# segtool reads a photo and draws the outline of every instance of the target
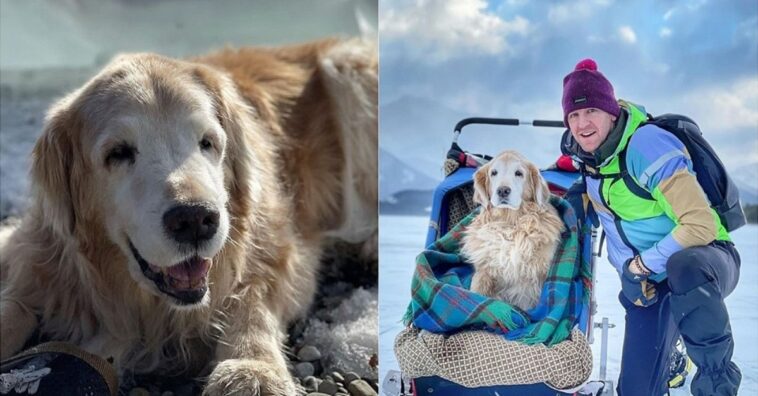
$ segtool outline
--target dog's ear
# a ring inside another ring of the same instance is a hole
[[[473,178],[474,180],[474,190],[473,201],[481,206],[485,209],[491,208],[489,173],[491,165],[488,163],[479,168],[475,173]]]
[[[530,180],[535,201],[540,207],[544,207],[549,204],[550,193],[549,188],[547,184],[541,175],[539,169],[533,164],[529,162],[528,166],[530,174]]]
[[[266,133],[281,136],[281,130],[273,130],[275,123],[265,122],[272,117],[273,110],[268,102],[249,103],[243,98],[230,78],[221,72],[204,65],[193,65],[194,79],[204,86],[213,99],[216,115],[227,138],[227,142],[224,154],[225,182],[230,198],[229,210],[233,220],[248,217],[251,210],[266,210],[266,208],[253,208],[252,202],[266,202],[259,197],[266,191],[274,191],[269,185],[276,183],[264,168],[274,166],[275,158],[275,151],[270,139],[254,139],[255,134]]]
[[[74,231],[76,217],[73,202],[73,195],[71,181],[74,148],[71,138],[71,129],[79,126],[74,124],[67,99],[63,100],[48,115],[42,135],[37,141],[32,153],[32,188],[40,206],[44,220],[50,224],[56,232],[62,235],[69,235]]]

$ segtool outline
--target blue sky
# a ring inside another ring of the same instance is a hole
[[[755,0],[733,1],[617,1],[607,0],[569,1],[535,1],[433,0],[390,1],[380,0],[379,27],[381,61],[380,100],[383,106],[404,97],[429,99],[466,114],[561,119],[562,78],[583,58],[592,57],[614,86],[617,96],[645,106],[651,114],[678,113],[689,115],[696,120],[730,168],[753,162],[758,168],[758,4]]]

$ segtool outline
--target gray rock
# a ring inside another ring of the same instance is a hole
[[[319,392],[312,392],[310,393],[309,393],[305,396],[330,396],[330,395]]]
[[[138,387],[131,389],[129,393],[129,396],[150,396],[150,394],[148,390],[144,388]]]
[[[365,381],[361,379],[352,381],[348,386],[348,390],[352,396],[378,396],[377,392]]]
[[[296,364],[294,368],[295,373],[297,377],[302,378],[306,378],[306,377],[314,375],[315,371],[314,367],[311,363],[307,362],[302,362]]]
[[[302,347],[299,351],[297,355],[298,360],[302,362],[312,362],[320,359],[322,355],[318,349],[313,346],[307,345]]]
[[[324,393],[331,395],[334,395],[338,390],[338,386],[333,382],[328,381],[327,379],[319,384],[318,391]]]
[[[343,383],[346,385],[347,385],[356,380],[360,379],[360,376],[357,374],[353,372],[349,372],[344,375],[344,379]]]
[[[313,376],[308,376],[303,379],[303,385],[307,391],[317,391],[319,384],[323,381]]]
[[[332,378],[338,383],[344,383],[345,379],[343,375],[340,373],[336,371],[335,371],[331,373]]]

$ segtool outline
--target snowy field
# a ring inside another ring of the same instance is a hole
[[[380,262],[379,313],[380,385],[389,370],[399,370],[392,346],[395,336],[403,327],[401,319],[410,298],[410,282],[414,267],[415,257],[423,247],[428,221],[425,217],[380,216]],[[741,369],[743,377],[739,395],[758,395],[758,315],[750,303],[758,300],[758,225],[748,225],[731,234],[742,257],[741,278],[736,290],[725,300],[730,313],[735,342],[734,360]],[[607,378],[614,380],[618,377],[624,328],[624,311],[617,299],[620,283],[616,272],[607,261],[605,251],[597,264],[598,279],[596,287],[598,306],[595,322],[607,317],[616,327],[609,330],[609,342]],[[599,378],[600,330],[595,332],[596,340],[592,346],[595,365],[591,379]],[[689,395],[688,385],[671,391],[671,395]]]

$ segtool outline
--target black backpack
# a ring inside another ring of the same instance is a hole
[[[665,114],[654,118],[648,114],[648,121],[639,126],[652,124],[673,134],[684,144],[691,158],[698,182],[708,197],[711,206],[720,217],[721,222],[727,231],[734,231],[747,223],[739,198],[739,192],[736,186],[729,176],[723,164],[713,149],[705,139],[698,125],[688,117],[674,114]],[[642,198],[653,200],[651,193],[641,186],[628,174],[626,162],[626,147],[620,153],[620,159],[619,164],[622,177],[626,185],[633,193]]]

